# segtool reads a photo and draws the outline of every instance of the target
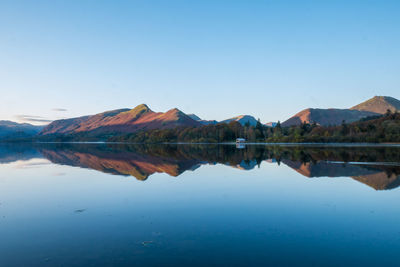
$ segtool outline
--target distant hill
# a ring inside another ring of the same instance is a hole
[[[301,111],[282,123],[282,126],[286,127],[290,126],[299,125],[304,122],[309,123],[316,123],[323,126],[334,125],[339,125],[344,121],[347,123],[351,123],[370,116],[375,116],[385,114],[389,110],[392,112],[400,111],[400,101],[394,98],[386,96],[376,96],[349,109],[327,109],[309,108]]]
[[[4,121],[0,121],[0,140],[8,139],[23,138],[31,137],[35,135],[40,132],[43,128],[43,126],[37,126],[26,123],[18,123],[10,121],[6,121],[2,120]]]
[[[351,110],[367,111],[376,113],[380,114],[384,114],[389,110],[392,112],[400,111],[400,101],[394,98],[387,96],[376,96],[366,101],[351,108]]]
[[[203,125],[211,125],[219,123],[217,122],[219,121],[213,120],[204,120],[197,116],[198,115],[192,114],[187,114],[189,117],[198,122],[202,124]]]
[[[311,124],[307,124],[291,127],[284,128],[278,127],[272,128],[266,133],[267,139],[266,137],[267,142],[301,142],[310,143],[314,142],[335,143],[400,143],[400,113],[388,113],[384,115],[371,116],[354,122],[333,126],[322,126]]]
[[[232,121],[236,121],[240,123],[240,124],[244,126],[247,123],[249,123],[250,126],[256,126],[257,122],[257,121],[253,116],[247,115],[242,115],[235,117],[219,122],[222,123],[230,123]]]
[[[344,121],[348,123],[354,122],[366,117],[371,116],[377,115],[377,113],[370,112],[366,111],[353,110],[345,109],[314,109],[310,108],[302,111],[298,113],[289,119],[282,123],[283,128],[284,127],[299,125],[305,122],[311,124],[315,122],[316,124],[324,126],[333,125],[339,125]]]
[[[250,126],[254,126],[257,124],[257,120],[252,116],[248,115],[242,115],[238,116],[228,119],[222,121],[212,120],[204,120],[202,119],[198,116],[194,114],[187,114],[187,116],[200,123],[203,125],[214,125],[220,123],[229,123],[232,121],[236,121],[240,123],[243,127],[248,121],[250,125]]]
[[[224,120],[219,122],[215,120],[204,120],[194,114],[186,114],[190,117],[196,121],[200,122],[203,125],[210,125],[220,123],[229,123],[232,121],[236,121],[240,123],[240,124],[244,126],[248,121],[251,126],[255,126],[257,124],[257,120],[252,116],[248,115],[242,115],[238,116],[228,119]]]
[[[334,125],[338,125],[345,121],[348,123],[354,122],[367,117],[385,114],[389,110],[392,112],[400,111],[400,101],[394,98],[386,96],[376,96],[349,109],[313,109],[311,108],[303,110],[282,123],[283,127],[298,125],[302,124],[303,122],[310,123],[316,123],[323,126]]]
[[[197,121],[201,121],[201,118],[194,114],[187,114],[187,116],[188,116],[194,120]]]
[[[94,115],[62,120],[58,120],[51,123],[41,131],[40,135],[61,134],[66,134],[89,133],[95,134],[116,133],[130,133],[142,130],[162,129],[179,127],[180,126],[198,126],[202,125],[178,109],[172,109],[164,113],[152,111],[147,105],[143,104],[131,109],[122,109],[104,112]]]
[[[275,127],[277,124],[277,122],[269,122],[265,124],[265,126],[270,127]]]

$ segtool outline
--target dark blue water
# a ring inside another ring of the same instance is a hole
[[[388,147],[340,148],[246,146],[243,150],[232,146],[172,146],[58,145],[11,145],[0,145],[0,266],[174,266],[179,265],[272,266],[344,266],[348,265],[369,266],[397,266],[400,247],[400,159],[400,149]]]

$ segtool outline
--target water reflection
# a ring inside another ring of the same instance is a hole
[[[128,145],[106,144],[59,144],[23,145],[9,144],[0,146],[0,163],[7,163],[19,160],[28,160],[34,158],[45,158],[53,163],[92,169],[111,174],[118,175],[132,176],[139,180],[145,180],[155,173],[164,173],[176,177],[188,170],[193,171],[205,164],[221,164],[243,170],[252,170],[264,162],[275,164],[284,164],[306,177],[350,177],[377,190],[393,189],[400,185],[400,148],[396,147],[323,147],[277,146],[249,145],[238,148],[234,145]]]

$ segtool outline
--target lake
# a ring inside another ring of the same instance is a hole
[[[229,145],[134,145],[112,144],[1,144],[0,152],[0,266],[7,266],[188,266],[220,265],[233,266],[289,266],[344,266],[348,265],[367,266],[398,266],[398,253],[400,249],[400,146],[341,146]]]

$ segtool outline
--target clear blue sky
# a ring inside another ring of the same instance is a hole
[[[249,114],[259,118],[264,122],[282,120],[307,107],[350,107],[375,95],[387,95],[400,98],[400,1],[283,1],[217,1],[110,1],[2,1],[0,3],[0,119],[18,120],[29,119],[46,120],[97,113],[112,109],[130,107],[146,102],[154,111],[165,111],[175,106],[187,113],[194,113],[205,119],[223,119],[242,114]]]

